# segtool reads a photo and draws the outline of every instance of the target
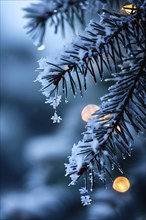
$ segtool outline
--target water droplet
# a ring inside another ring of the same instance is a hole
[[[45,49],[45,46],[44,45],[40,45],[40,47],[39,45],[37,49],[40,51]]]
[[[113,163],[111,168],[113,171],[115,167]]]
[[[126,157],[122,152],[122,158],[125,159],[126,159]]]
[[[68,101],[69,100],[65,99],[65,103],[68,103]]]

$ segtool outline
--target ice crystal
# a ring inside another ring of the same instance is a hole
[[[52,97],[50,96],[48,99],[47,98],[45,103],[49,103],[52,107],[53,106],[54,109],[56,109],[56,106],[57,108],[61,101],[61,95],[56,95],[58,96]]]
[[[54,114],[51,118],[52,121],[53,119],[53,123],[60,123],[60,122],[62,119],[60,116],[59,117],[55,111]]]
[[[83,187],[79,189],[80,194],[84,194],[88,193],[88,190],[84,187]]]
[[[84,205],[82,206],[90,205],[92,200],[91,199],[89,195],[84,195],[86,196],[81,196],[81,203]]]
[[[72,181],[70,182],[69,186],[74,185],[75,185],[79,176],[79,174],[78,176],[75,172],[75,174],[71,174],[70,177]]]
[[[98,174],[99,179],[103,182],[107,179],[105,177],[105,173],[106,172],[102,171],[99,173]]]
[[[99,149],[99,144],[97,139],[95,138],[94,137],[92,144],[91,143],[91,147],[95,153],[96,151],[97,153],[98,147]]]
[[[65,169],[66,173],[65,176],[67,176],[74,172],[75,172],[74,166],[70,166],[70,164],[64,163],[66,170]],[[74,162],[75,162],[75,161],[74,160]],[[76,166],[76,163],[75,164]]]

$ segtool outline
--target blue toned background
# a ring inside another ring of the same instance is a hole
[[[48,106],[44,104],[45,99],[39,91],[40,85],[34,82],[37,76],[36,70],[38,66],[37,60],[47,56],[51,58],[56,55],[63,45],[71,41],[74,35],[69,27],[66,26],[66,37],[64,40],[59,32],[56,36],[53,32],[53,28],[48,28],[45,41],[45,50],[39,51],[28,38],[25,32],[24,26],[27,22],[22,18],[24,13],[21,9],[31,4],[29,0],[24,1],[2,0],[1,4],[1,94],[1,118],[0,122],[1,140],[1,152],[0,156],[1,166],[1,220],[57,220],[61,219],[74,220],[86,219],[93,220],[113,220],[117,219],[126,220],[144,220],[145,211],[144,207],[145,201],[145,179],[146,181],[145,144],[140,137],[135,140],[133,154],[132,158],[127,158],[124,162],[121,158],[121,163],[125,174],[131,182],[131,189],[123,195],[112,190],[111,182],[109,182],[107,191],[104,189],[100,181],[97,181],[97,190],[95,190],[93,205],[88,208],[83,208],[80,204],[80,200],[78,191],[78,187],[68,187],[69,179],[64,177],[64,162],[67,162],[67,156],[70,155],[72,145],[82,138],[80,134],[84,131],[85,123],[81,120],[80,113],[83,107],[87,104],[92,103],[99,104],[100,96],[104,94],[107,86],[100,83],[95,87],[89,79],[88,90],[83,100],[78,96],[74,99],[72,95],[69,96],[69,104],[62,103],[59,109],[59,113],[64,120],[59,124],[54,125],[50,119],[53,113],[52,109]],[[121,174],[114,172],[115,177]]]

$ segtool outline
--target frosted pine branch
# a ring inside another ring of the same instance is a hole
[[[130,128],[133,127],[136,133],[143,132],[146,128],[145,124],[146,110],[146,0],[130,1],[136,5],[136,9],[132,10],[131,14],[127,15],[115,12],[110,12],[104,8],[102,15],[99,15],[101,21],[92,20],[85,31],[84,36],[77,36],[75,40],[58,56],[55,63],[50,62],[48,58],[42,59],[39,62],[40,66],[37,81],[41,82],[42,86],[42,92],[46,97],[46,103],[48,103],[56,110],[52,119],[54,123],[59,123],[62,119],[57,114],[56,109],[61,102],[60,90],[64,95],[67,102],[68,90],[70,86],[74,97],[79,89],[82,97],[87,87],[87,83],[86,78],[89,73],[97,83],[97,75],[101,80],[110,81],[114,81],[113,85],[109,87],[109,93],[100,99],[102,102],[99,110],[94,113],[94,118],[88,121],[86,126],[87,130],[83,134],[83,139],[73,146],[71,155],[69,158],[69,163],[65,164],[66,172],[66,176],[70,176],[72,182],[68,185],[75,185],[81,176],[85,175],[85,186],[80,189],[81,201],[83,205],[90,205],[91,201],[89,192],[93,190],[95,186],[95,178],[96,176],[105,184],[108,175],[112,180],[112,170],[116,167],[121,173],[122,171],[118,161],[119,152],[124,160],[127,155],[131,155],[133,136]],[[53,11],[50,17],[44,13],[44,4],[47,9],[48,3],[39,4],[40,8],[35,5],[26,10],[28,17],[32,18],[32,22],[30,25],[33,38],[38,40],[38,46],[42,43],[44,35],[46,20],[51,19],[59,13],[65,15],[69,6],[73,7],[79,4],[79,8],[82,10],[81,2],[93,2],[92,0],[88,1],[83,1],[69,0],[61,2],[55,0],[55,7],[60,4],[59,9],[52,8]],[[54,24],[57,29],[60,24],[60,19]],[[69,21],[72,17],[70,17],[75,11],[72,8],[69,16]],[[109,79],[105,78],[105,73],[109,73]],[[37,28],[41,28],[41,32],[37,33]],[[40,24],[38,17],[42,19]],[[37,19],[37,24],[33,25]],[[70,22],[74,22],[73,18]]]
[[[145,38],[143,34],[145,21],[144,15],[145,11],[144,10],[142,5],[137,12],[128,16],[105,12],[101,18],[99,25],[96,21],[91,21],[86,31],[88,34],[88,36],[78,36],[74,42],[67,48],[61,54],[55,64],[51,63],[47,60],[43,71],[47,69],[46,73],[41,80],[44,80],[49,83],[43,88],[45,89],[51,86],[52,88],[50,93],[54,93],[56,90],[59,91],[59,87],[63,92],[66,99],[69,85],[66,80],[69,79],[71,89],[73,94],[76,95],[78,86],[80,91],[81,97],[87,88],[86,76],[89,74],[93,77],[94,81],[97,82],[97,72],[99,73],[101,80],[104,78],[104,73],[108,71],[110,73],[118,70],[118,63],[122,63],[124,55],[127,54],[130,56],[133,56],[134,50],[138,48],[140,49],[144,48],[143,42]]]
[[[74,22],[75,17],[78,19],[81,24],[84,24],[84,11],[86,8],[87,0],[68,0],[56,1],[58,0],[52,1],[54,0],[48,1],[43,0],[39,2],[41,3],[32,3],[30,6],[23,9],[26,13],[24,16],[25,18],[29,19],[29,21],[26,26],[27,30],[27,34],[29,34],[33,40],[35,45],[39,47],[43,44],[43,40],[45,35],[46,29],[46,24],[48,21],[50,26],[54,26],[56,34],[58,31],[59,26],[60,26],[63,33],[64,33],[65,29],[65,22],[68,22],[70,26],[74,29]]]
[[[144,57],[132,58],[126,59],[121,67],[121,72],[116,74],[114,80],[116,83],[109,88],[109,94],[103,97],[101,107],[94,115],[95,115],[94,119],[90,120],[87,124],[87,130],[88,131],[84,132],[83,140],[73,147],[72,154],[69,159],[68,170],[67,175],[72,175],[73,173],[77,175],[77,179],[72,180],[72,184],[75,184],[79,177],[85,174],[86,182],[85,187],[87,190],[88,175],[90,178],[90,186],[91,192],[94,187],[95,181],[95,176],[99,176],[97,177],[105,183],[106,179],[106,173],[112,180],[111,170],[115,167],[121,172],[122,172],[121,168],[118,162],[117,157],[118,152],[120,152],[124,160],[127,154],[131,157],[131,143],[133,139],[131,132],[127,124],[128,122],[134,128],[137,133],[142,131],[146,129],[145,123],[144,119],[146,118],[146,106],[144,102],[144,98],[146,94],[146,90],[144,87],[146,84],[146,51]]]
[[[25,13],[24,17],[28,19],[28,24],[24,27],[27,29],[27,33],[32,39],[34,43],[40,50],[44,48],[43,42],[45,34],[47,27],[47,23],[49,24],[48,26],[53,26],[55,31],[55,33],[57,33],[60,26],[63,35],[65,35],[65,23],[68,23],[73,30],[74,32],[75,30],[75,24],[77,19],[81,25],[84,27],[86,18],[85,20],[86,11],[93,15],[92,16],[96,14],[101,7],[106,1],[104,0],[50,0],[40,0],[40,3],[33,3],[29,6],[23,9]],[[116,1],[107,1],[108,6],[108,8],[111,7],[115,8],[119,4],[118,0],[114,0]]]

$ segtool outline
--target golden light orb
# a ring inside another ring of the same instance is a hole
[[[114,180],[113,185],[113,189],[116,191],[123,193],[129,190],[130,186],[130,182],[129,181],[126,177],[122,176],[121,176],[119,177],[118,177]]]
[[[90,105],[85,106],[82,111],[81,114],[82,120],[86,122],[90,119],[94,118],[93,112],[94,114],[95,112],[96,111],[100,109],[100,107],[94,104],[88,104]]]
[[[129,5],[124,5],[122,9],[128,14],[131,14],[135,12],[137,10],[133,10],[136,9],[136,6],[132,4],[127,4]]]

